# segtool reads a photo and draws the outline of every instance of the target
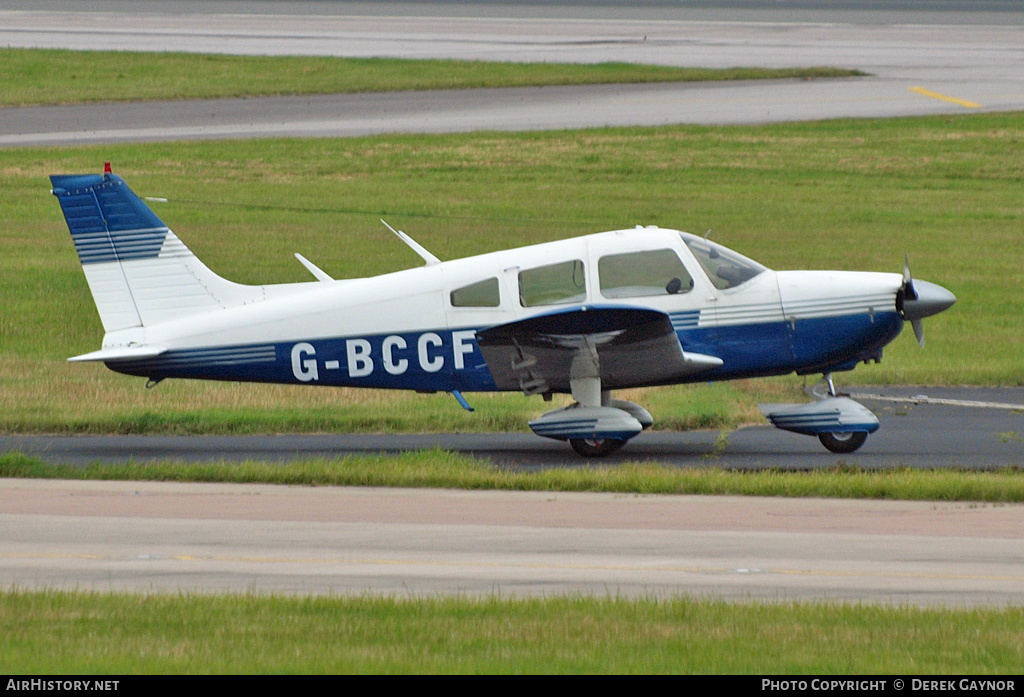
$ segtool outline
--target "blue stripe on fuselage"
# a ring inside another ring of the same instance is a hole
[[[476,342],[474,328],[407,333],[169,351],[149,359],[106,363],[114,371],[150,378],[180,378],[438,391],[493,391],[497,389]],[[685,351],[716,356],[724,360],[721,367],[691,376],[688,381],[697,382],[844,369],[849,364],[872,357],[901,331],[903,323],[896,312],[810,319],[760,324],[681,329],[676,333]]]
[[[496,387],[475,340],[475,330],[458,329],[409,333],[311,340],[294,342],[168,351],[154,358],[136,361],[107,362],[107,366],[115,371],[154,379],[181,378],[418,390],[425,391],[494,391]]]

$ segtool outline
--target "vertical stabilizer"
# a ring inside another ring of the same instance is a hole
[[[238,285],[219,277],[201,262],[121,179],[109,172],[102,175],[51,175],[52,193],[58,198],[106,332],[145,326],[207,311],[262,299],[262,287]]]

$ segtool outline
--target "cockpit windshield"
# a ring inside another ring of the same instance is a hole
[[[686,233],[681,233],[681,237],[711,281],[719,289],[727,289],[741,285],[767,269],[762,265],[714,242]]]

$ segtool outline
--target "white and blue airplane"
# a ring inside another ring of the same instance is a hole
[[[775,271],[705,238],[656,226],[617,230],[443,262],[401,232],[394,230],[425,262],[424,266],[368,278],[336,280],[296,253],[317,281],[255,286],[236,284],[213,273],[108,166],[104,174],[50,176],[105,330],[101,349],[68,360],[104,362],[111,370],[156,381],[180,378],[451,392],[467,410],[464,392],[520,391],[527,395],[571,394],[575,402],[528,423],[537,435],[569,442],[580,455],[594,457],[611,453],[652,424],[652,416],[638,404],[611,397],[619,389],[790,374],[823,374],[829,391],[809,404],[762,405],[763,412],[777,428],[815,436],[832,452],[854,452],[880,424],[865,406],[836,393],[830,374],[881,359],[883,349],[910,320],[923,346],[922,319],[947,309],[956,299],[947,289],[897,273],[818,271]]]

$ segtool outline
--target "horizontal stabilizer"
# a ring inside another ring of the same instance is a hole
[[[165,347],[153,346],[126,346],[107,348],[81,355],[68,358],[68,362],[117,361],[129,361],[146,359],[155,357],[164,353],[169,349]]]

